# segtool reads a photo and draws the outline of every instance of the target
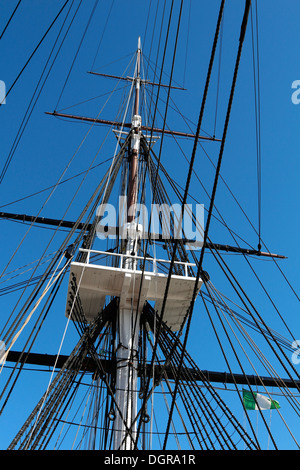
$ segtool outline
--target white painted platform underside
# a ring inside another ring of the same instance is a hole
[[[155,302],[154,308],[160,313],[165,293],[166,285],[168,276],[165,274],[149,272],[137,270],[134,271],[111,267],[83,263],[73,262],[70,268],[70,279],[69,283],[66,316],[70,310],[69,303],[71,300],[69,296],[71,278],[73,273],[75,277],[83,310],[88,321],[92,321],[95,317],[103,308],[106,300],[106,296],[115,296],[120,298],[120,307],[132,308],[136,310],[139,296],[141,279],[143,273],[143,279],[139,305],[138,305],[140,312],[146,300]],[[176,275],[172,275],[169,287],[166,305],[164,312],[163,320],[175,331],[179,329],[183,321],[191,300],[196,279],[192,277]],[[198,292],[200,289],[203,281],[200,279],[198,285]]]

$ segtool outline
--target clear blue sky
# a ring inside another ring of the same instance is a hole
[[[81,147],[89,126],[59,120],[45,114],[56,109],[69,113],[97,116],[115,83],[86,73],[91,70],[118,75],[122,74],[137,48],[137,36],[141,36],[143,50],[146,57],[150,55],[154,16],[154,9],[147,24],[149,2],[132,0],[99,1],[65,88],[60,96],[62,89],[94,4],[94,0],[84,0],[48,78],[0,185],[0,205],[2,211],[31,214],[38,214],[50,191],[26,199],[22,198],[55,184],[72,155],[76,155],[64,177],[68,178],[86,169],[94,159],[106,130],[96,126]],[[259,32],[259,74],[261,118],[262,210],[261,229],[262,239],[271,252],[283,254],[289,258],[278,262],[299,295],[299,210],[300,194],[299,185],[300,165],[299,152],[300,106],[292,103],[292,81],[300,79],[299,46],[300,3],[296,0],[258,0]],[[221,173],[257,230],[258,226],[255,118],[251,29],[248,28],[242,56]],[[172,99],[190,121],[193,130],[197,121],[219,4],[217,0],[191,0],[186,0],[174,73],[174,81],[188,90],[172,92]],[[23,0],[0,42],[0,80],[5,81],[7,91],[63,4],[62,0]],[[61,18],[33,57],[1,108],[0,172],[9,156],[16,136],[62,22]],[[221,62],[216,137],[221,137],[237,47],[244,2],[231,0],[226,7]],[[271,261],[250,259],[297,340],[299,336],[299,303]],[[206,330],[210,328],[203,313],[195,317],[190,349],[202,369],[226,371],[226,366],[215,352]],[[228,261],[260,311],[274,328],[286,334],[272,307],[245,262],[240,258],[226,256]],[[216,206],[232,230],[251,246],[257,247],[258,239],[221,180],[216,195]],[[45,229],[34,229],[14,259],[8,271],[40,257],[51,234]],[[58,308],[47,329],[47,338],[37,342],[36,350],[56,354],[65,324],[64,312],[65,292],[61,292],[61,312]],[[78,178],[59,187],[40,213],[43,217],[61,218],[79,182]],[[178,148],[166,139],[162,161],[169,173],[181,186],[185,185],[188,165]],[[27,228],[17,223],[1,221],[2,268],[7,263]],[[65,217],[68,221],[75,220],[108,163],[91,172]],[[213,135],[216,109],[217,70],[215,66],[203,124],[203,130]],[[199,150],[194,168],[209,192],[212,186],[214,172],[203,151]],[[213,284],[225,294],[228,286],[208,253],[203,266],[210,274]],[[44,384],[33,389],[27,381],[31,401],[25,411],[19,407],[15,410],[21,425],[48,379],[45,373]],[[217,243],[235,244],[229,233],[213,219],[210,236]],[[5,424],[0,426],[0,446],[7,444],[16,429],[8,413],[3,417]],[[0,3],[0,34],[17,4],[15,0]],[[98,164],[111,157],[116,143],[113,137],[104,144],[94,163]],[[208,208],[208,200],[197,179],[193,177],[190,190],[192,196]],[[122,96],[120,89],[116,99],[111,101],[101,114],[102,119],[114,119]],[[177,130],[190,131],[175,111],[170,109],[167,122],[169,127]],[[1,298],[1,325],[16,300],[13,293]],[[218,144],[206,142],[204,149],[216,163],[218,155]],[[73,331],[64,344],[63,353],[67,354],[77,338]],[[187,157],[191,154],[192,143],[183,141]],[[52,242],[49,252],[55,251],[63,235]],[[170,71],[171,46],[165,70]],[[155,61],[156,37],[150,59]],[[235,407],[231,392],[227,392],[229,401]],[[175,24],[170,32],[174,42]],[[179,2],[175,0],[175,10],[177,15]]]

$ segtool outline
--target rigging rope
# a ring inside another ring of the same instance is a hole
[[[208,70],[202,102],[201,106],[194,145],[187,178],[185,192],[183,197],[182,212],[183,213],[184,208],[187,198],[192,171],[196,153],[198,138],[201,126],[210,80],[211,73],[214,61],[215,53],[217,45],[221,21],[223,15],[224,5],[224,1],[221,2],[217,23]],[[198,271],[191,303],[191,308],[189,308],[188,321],[185,334],[183,351],[179,366],[179,376],[182,368],[183,354],[185,349],[192,315],[193,307],[196,295],[196,291],[201,271],[202,263],[201,254],[203,258],[204,246],[206,239],[204,233],[204,241],[200,257],[200,261],[198,267]],[[164,450],[166,447],[170,423],[174,407],[178,385],[178,379],[175,384],[175,389],[171,407],[171,411],[167,426],[165,439],[164,442]],[[176,240],[173,252],[168,278],[168,282],[170,282],[171,270],[172,263],[174,263],[176,249],[177,245]],[[166,287],[166,292],[162,306],[162,315],[166,300],[167,289]],[[207,226],[206,228],[206,234],[207,232]]]
[[[58,34],[50,53],[44,67],[40,77],[30,101],[18,130],[18,131],[6,160],[4,167],[0,176],[0,185],[3,180],[10,164],[24,132],[27,125],[43,89],[58,55],[63,44],[65,40],[70,27],[75,17],[77,10],[74,15],[70,25],[62,40],[61,44],[59,45],[58,50],[46,74],[47,67],[50,61],[51,57],[54,52],[55,48],[63,29],[70,12],[73,5],[74,0],[72,2],[64,20]],[[46,75],[43,81],[42,80],[45,73]],[[40,83],[41,85],[39,90]]]
[[[183,78],[183,87],[185,87],[186,75],[187,66],[188,58],[188,52],[189,40],[190,24],[191,16],[192,4],[191,0],[190,0],[189,5],[188,19],[187,32],[186,48],[185,53],[184,73]]]
[[[7,357],[9,352],[16,341],[22,332],[23,330],[30,320],[35,311],[44,297],[50,289],[53,286],[69,264],[69,260],[52,281],[53,275],[54,277],[55,272],[53,273],[51,278],[45,288],[39,299],[36,303],[31,311],[23,323],[21,327],[17,332],[12,339],[10,344],[8,348],[7,348],[3,357],[3,361],[4,361],[0,370],[0,374],[1,374],[3,367],[5,361]],[[59,265],[64,257],[64,254],[63,254],[56,269],[57,270]]]
[[[224,127],[220,149],[218,161],[215,176],[211,199],[207,219],[203,243],[203,247],[201,251],[199,263],[199,268],[202,268],[203,259],[205,250],[205,245],[207,240],[214,203],[217,187],[220,171],[224,150],[227,133],[235,89],[237,77],[241,56],[243,44],[245,36],[249,12],[251,4],[251,0],[246,0],[244,14],[242,22],[239,40],[239,45],[231,88],[227,109]]]
[[[243,255],[250,268],[257,279],[262,288],[275,309],[286,328],[289,333],[293,336],[291,332],[279,311],[274,302],[271,298],[269,294],[251,264],[247,256]],[[173,180],[170,177],[168,173],[160,163],[160,166],[164,174],[171,185],[171,186],[181,201],[182,201],[182,197],[176,187]],[[224,225],[228,230],[235,242],[238,247],[240,247],[237,239],[238,235],[233,232],[227,225],[221,213],[217,210],[219,216],[221,220]],[[296,294],[294,290],[284,275],[284,273],[280,270],[285,279],[288,283],[294,293]],[[200,183],[204,187],[200,179],[197,178]],[[197,226],[197,222],[194,218],[194,222]],[[179,187],[181,186],[178,183],[175,184]],[[152,150],[152,154],[157,158],[155,155]],[[200,202],[196,200],[197,204]],[[247,242],[243,239],[244,243]],[[208,240],[211,241],[208,236]],[[276,264],[277,268],[278,266],[277,262]],[[275,262],[274,258],[273,259]]]
[[[280,318],[289,333],[293,337],[292,333],[289,328],[280,312],[278,308],[275,304],[270,295],[267,291],[265,287],[255,271],[248,258],[246,255],[243,255],[251,270],[267,296]],[[160,163],[160,166],[164,174],[170,183],[172,188],[176,193],[178,197],[182,200],[182,198],[179,192],[175,186],[173,181],[162,165]],[[236,237],[238,236],[229,228],[225,222],[223,217],[217,209],[218,214],[231,235],[235,242],[238,247],[240,246],[238,241]],[[294,290],[284,275],[281,269],[280,272],[284,277],[292,291],[296,294]],[[197,220],[194,220],[194,223],[197,224]],[[177,182],[176,185],[180,187]],[[276,262],[276,266],[279,267],[277,263]],[[208,240],[211,241],[208,236]],[[274,262],[276,260],[273,258]]]
[[[91,67],[91,71],[93,71],[95,63],[96,60],[102,43],[107,26],[109,21],[110,17],[114,4],[114,1],[116,0],[112,0],[110,7],[105,23],[98,45]]]
[[[64,184],[78,177],[87,173],[92,170],[93,170],[102,165],[112,160],[114,158],[112,157],[111,157],[93,166],[88,169],[76,174],[76,175],[72,176],[61,181],[60,182],[50,186],[23,197],[0,206],[0,208],[2,208],[22,201],[40,194],[54,188],[57,188],[59,185]]]
[[[239,297],[245,307],[252,317],[257,326],[261,331],[261,325],[264,325],[269,335],[272,339],[278,348],[283,357],[299,379],[299,374],[293,366],[280,345],[277,341],[269,327],[268,327],[240,284],[224,260],[217,251],[214,254],[214,256],[219,265],[222,269],[226,277]],[[269,338],[265,335],[266,340],[272,349],[277,358],[292,381],[294,382],[295,388],[299,389],[298,388],[286,365],[284,363],[270,342]],[[256,316],[252,315],[249,306],[251,307]],[[246,302],[250,305],[248,306]]]
[[[256,124],[256,136],[257,158],[257,168],[258,202],[258,249],[261,250],[261,207],[262,203],[261,184],[262,177],[261,158],[261,128],[260,105],[260,84],[259,61],[259,41],[257,5],[257,1],[255,1],[255,13],[256,33],[256,37],[254,37],[254,20],[251,5],[251,19],[252,41],[253,68],[254,86],[254,97]],[[255,45],[255,38],[256,40],[256,48]]]
[[[164,323],[159,336],[159,345],[165,357],[170,357],[169,364],[175,378],[175,387],[177,382],[179,394],[182,398],[182,405],[186,407],[187,417],[194,429],[195,438],[202,447],[215,447],[210,435],[212,432],[220,446],[231,448],[236,446],[227,430],[227,425],[222,423],[220,419],[217,415],[218,412],[227,417],[228,421],[245,441],[249,447],[256,446],[218,395],[214,388],[207,379],[203,378],[202,387],[196,383],[193,375],[190,371],[197,371],[202,377],[202,372],[193,361],[187,352],[184,345],[175,334]],[[154,320],[156,316],[152,307],[148,304],[144,312],[152,330],[156,336],[158,330],[154,326]],[[181,361],[184,366],[179,374],[179,368]],[[173,392],[172,402],[174,398],[174,390]]]
[[[283,379],[281,379],[279,374],[277,374],[275,369],[269,362],[253,339],[247,333],[240,323],[235,314],[233,317],[234,323],[246,341],[254,352],[258,359],[270,374],[272,376],[277,378],[277,387],[279,387],[286,398],[298,416],[300,413],[300,404],[296,398],[285,385]],[[239,363],[241,356],[239,352],[235,350],[233,343],[229,339],[229,335],[225,326],[218,312],[222,312],[224,317],[229,324],[225,312],[231,315],[229,307],[225,304],[225,308],[218,308],[220,305],[216,298],[218,294],[215,288],[211,284],[206,286],[208,287],[208,292],[213,304],[223,330],[226,334],[232,349]],[[253,368],[257,376],[257,385],[261,384],[264,388],[266,394],[271,398],[271,397],[260,376],[257,372],[253,363],[247,355],[242,345],[233,331],[231,326],[229,325],[238,342],[249,362]],[[211,315],[210,315],[203,297],[203,292],[202,297],[213,328],[218,339],[224,357],[229,368],[229,364],[226,358],[225,352],[223,347],[224,341],[221,343],[216,332],[216,321],[212,319]],[[279,409],[278,412],[279,415],[295,442],[298,443],[286,423]],[[268,433],[270,432],[266,421],[260,409],[259,410],[260,414]],[[270,433],[273,444],[277,448],[274,439]],[[248,377],[242,371],[246,379]],[[252,389],[250,384],[248,383],[250,390]]]
[[[89,223],[89,219],[93,216],[102,194],[104,187],[105,179],[107,178],[108,172],[98,186],[82,212],[77,222],[67,238],[63,242],[57,256],[64,251],[72,236],[76,231],[76,227],[80,222],[85,214],[92,203],[94,201],[90,214],[86,223],[86,227]],[[6,337],[12,328],[16,329],[17,325],[20,324],[28,309],[38,294],[39,291],[48,277],[50,272],[53,268],[55,262],[55,258],[52,264],[51,264],[39,283],[34,290],[30,295],[21,310],[17,317],[9,328],[6,334],[5,340],[7,341]],[[86,229],[84,224],[83,228],[80,233],[77,237],[75,244],[76,245],[80,242]],[[12,373],[5,386],[0,397],[2,398],[9,381],[12,379]],[[123,152],[120,152],[117,161],[121,158]],[[95,200],[95,197],[101,187],[100,193]],[[38,322],[42,315],[42,313],[38,320]],[[41,320],[44,321],[45,317]],[[11,335],[14,333],[11,331]],[[3,407],[4,407],[7,401],[6,401]]]
[[[5,32],[13,18],[21,2],[21,0],[19,0],[14,10],[6,24],[0,36],[0,40],[1,40]]]
[[[215,115],[213,136],[215,137],[216,131],[217,122],[218,110],[219,95],[220,87],[221,66],[222,52],[223,39],[224,19],[224,14],[223,16],[220,31],[220,36],[219,55],[218,67],[217,84],[216,103]]]
[[[216,312],[221,323],[223,330],[225,333],[230,345],[233,352],[241,370],[247,380],[247,378],[244,369],[242,365],[240,357],[235,349],[227,331],[221,318],[218,312],[217,305],[209,287],[208,282],[206,285],[207,288]],[[220,347],[221,347],[223,354],[225,360],[228,368],[231,373],[232,373],[231,367],[227,358],[224,351],[223,345],[221,346],[221,343],[219,338],[217,334]],[[242,404],[242,399],[240,394],[238,391],[237,385],[235,382],[236,389],[238,393],[239,399]],[[261,410],[259,410],[262,418],[265,424],[266,424],[265,419]],[[273,443],[276,449],[276,444],[272,436]],[[250,383],[248,381],[248,385],[250,389],[252,391]],[[253,432],[254,436],[256,436],[257,435]],[[251,426],[251,423],[249,419],[249,423]],[[207,308],[206,306],[206,311],[208,312]],[[215,334],[216,332],[215,328],[214,326]]]
[[[50,25],[30,56],[14,81],[8,90],[6,94],[6,98],[17,82],[29,63],[36,52],[39,48],[57,20],[63,11],[67,4],[68,4],[69,0],[66,0],[66,1]],[[0,103],[1,107],[2,103]]]
[[[86,26],[80,41],[74,57],[65,81],[58,99],[55,109],[57,109],[60,101],[64,92],[66,86],[68,82],[70,75],[72,71],[78,55],[85,37],[98,4],[99,0],[95,0],[95,2],[92,11],[90,15]],[[80,2],[78,8],[82,5],[82,0],[80,0]]]
[[[9,447],[11,449],[15,448],[19,441],[20,449],[28,447],[32,438],[31,448],[35,449],[43,435],[47,436],[46,427],[57,426],[58,421],[53,423],[53,413],[58,411],[66,399],[72,385],[80,369],[82,369],[82,375],[85,372],[82,366],[88,352],[90,352],[95,360],[91,347],[108,320],[112,319],[112,315],[116,307],[116,302],[114,301],[104,310],[86,330],[79,340],[66,362],[52,382],[47,392],[47,399],[41,412],[41,404],[44,402],[45,394],[41,399],[16,436]],[[34,433],[32,435],[32,423],[36,418],[39,414],[39,418],[36,424]],[[101,362],[97,359],[95,363],[99,368],[103,373],[103,366],[101,366]]]

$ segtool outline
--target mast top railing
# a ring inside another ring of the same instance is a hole
[[[87,254],[85,262],[87,264],[93,264],[90,258],[91,254],[101,255],[106,258],[111,257],[119,258],[119,262],[117,268],[121,270],[128,270],[124,266],[124,261],[128,259],[132,259],[138,261],[147,262],[152,268],[151,272],[155,274],[158,273],[158,265],[164,264],[167,265],[171,263],[171,260],[161,259],[156,258],[133,255],[120,253],[116,253],[104,251],[96,250],[92,249],[80,248],[79,251]],[[175,274],[185,277],[190,277],[188,270],[189,267],[196,267],[196,264],[194,263],[182,261],[174,261],[174,264],[182,266],[184,274]],[[139,269],[135,269],[135,271],[140,271]]]

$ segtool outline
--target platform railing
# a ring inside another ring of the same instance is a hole
[[[126,269],[124,266],[124,261],[128,259],[132,259],[138,261],[146,262],[152,265],[152,271],[154,274],[158,273],[158,264],[166,265],[166,266],[171,264],[171,260],[162,259],[133,255],[103,251],[91,249],[80,248],[79,251],[85,253],[86,253],[86,258],[85,262],[88,264],[94,264],[90,262],[90,258],[91,254],[103,255],[105,258],[110,257],[114,257],[119,258],[119,262],[117,267],[122,270]],[[183,261],[174,261],[174,264],[179,265],[183,267],[185,277],[190,277],[188,271],[188,267],[196,267],[197,264]],[[137,271],[141,271],[138,268]]]

